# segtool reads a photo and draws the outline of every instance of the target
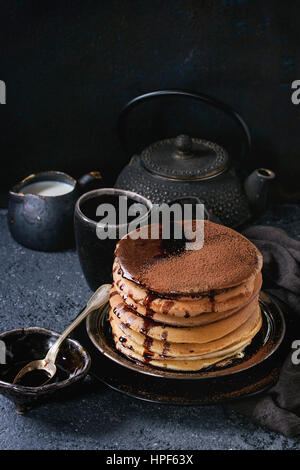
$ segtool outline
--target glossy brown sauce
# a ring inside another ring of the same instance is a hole
[[[146,309],[146,317],[148,317],[152,318],[154,314],[154,312],[151,308],[151,304],[155,297],[152,293],[148,293],[146,297],[143,302],[144,305]]]
[[[167,352],[168,353],[170,349],[170,345],[171,346],[169,342],[165,341],[163,348],[163,350],[161,356],[163,357],[167,356]]]

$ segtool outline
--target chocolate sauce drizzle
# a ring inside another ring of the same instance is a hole
[[[168,351],[169,353],[170,347],[171,346],[169,342],[165,341],[164,344],[161,356],[162,357],[164,358],[165,356],[166,358]]]
[[[140,333],[146,336],[147,336],[151,328],[154,326],[153,321],[145,317],[144,317],[143,321],[143,325],[140,329]]]
[[[153,338],[146,336],[143,344],[144,348],[145,348],[143,354],[144,361],[147,363],[153,358],[154,354],[151,350],[151,349],[153,342]]]
[[[215,293],[216,292],[212,291],[208,294],[208,297],[210,301],[212,308],[212,312],[215,312]]]
[[[146,363],[150,362],[152,360],[154,353],[150,352],[144,351],[143,356],[145,364]]]
[[[172,307],[173,307],[174,303],[174,301],[167,301],[169,302],[165,302],[163,308],[163,312],[164,314],[168,314]]]
[[[152,338],[148,336],[147,336],[144,341],[143,346],[149,351],[150,351],[153,343],[153,338]]]
[[[143,322],[142,326],[139,331],[145,336],[143,344],[144,348],[143,354],[143,358],[145,363],[149,363],[153,358],[154,354],[151,350],[153,343],[153,338],[149,336],[149,331],[155,324],[152,319],[154,312],[151,308],[151,304],[155,298],[154,294],[149,292],[145,298],[142,304],[146,307],[146,312],[145,316],[140,315],[136,310],[137,308],[135,304],[125,305],[122,303],[117,304],[113,309],[113,313],[120,319],[128,312],[132,312],[132,310],[135,310],[135,314],[142,318]],[[159,357],[165,358],[167,355],[171,345],[167,340],[168,333],[165,329],[161,336],[162,340],[164,343],[162,352]],[[123,344],[128,340],[122,336],[119,338],[119,342],[129,349],[133,349],[132,346]],[[169,301],[164,310],[164,313],[168,313],[174,303],[173,301]],[[123,324],[129,328],[132,321],[128,320]],[[115,291],[111,293],[111,298],[119,293]],[[129,298],[125,293],[122,298]],[[116,282],[119,287],[121,280]],[[122,284],[119,288],[122,289]]]
[[[146,309],[146,317],[148,317],[152,318],[154,314],[154,311],[150,308],[151,304],[155,297],[154,296],[152,293],[148,293],[143,302],[144,305]]]
[[[167,340],[168,335],[168,331],[163,331],[163,332],[161,336],[162,340],[165,341]]]

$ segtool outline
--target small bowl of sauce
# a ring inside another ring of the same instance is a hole
[[[0,334],[0,393],[15,403],[17,412],[22,413],[36,405],[46,401],[61,393],[66,389],[74,385],[85,377],[89,370],[91,362],[90,356],[77,341],[69,338],[65,340],[61,347],[56,361],[57,371],[51,381],[44,385],[39,385],[45,381],[45,377],[42,371],[33,371],[27,374],[17,384],[13,384],[13,381],[18,372],[27,364],[31,361],[45,356],[49,349],[56,340],[59,334],[50,330],[38,327],[11,330]]]

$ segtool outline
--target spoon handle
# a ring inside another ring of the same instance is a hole
[[[55,362],[60,346],[65,339],[92,311],[98,309],[103,305],[109,300],[109,296],[111,285],[109,284],[104,284],[97,289],[88,302],[86,307],[74,321],[67,328],[59,337],[49,350],[45,359],[46,362]]]

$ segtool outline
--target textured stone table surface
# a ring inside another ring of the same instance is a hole
[[[172,449],[287,449],[300,448],[300,438],[288,438],[257,426],[247,419],[219,406],[195,407],[178,407],[147,403],[124,396],[87,377],[82,386],[81,393],[64,402],[53,402],[39,407],[23,415],[17,414],[12,403],[0,394],[0,449],[155,449],[159,450]],[[0,331],[21,327],[40,326],[61,332],[70,322],[84,305],[91,293],[84,279],[75,251],[71,250],[59,253],[45,253],[32,251],[17,244],[10,236],[6,220],[6,210],[0,210],[0,297],[1,301],[0,318]],[[270,212],[261,220],[265,223],[277,225],[287,229],[290,234],[300,239],[300,208],[289,206]]]

